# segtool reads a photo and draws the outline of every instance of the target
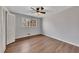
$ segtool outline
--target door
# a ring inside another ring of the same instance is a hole
[[[9,13],[7,13],[7,44],[9,44],[13,42],[15,42],[15,16],[13,14]]]

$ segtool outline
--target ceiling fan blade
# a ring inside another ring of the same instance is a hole
[[[45,12],[39,12],[45,14],[47,13]]]
[[[34,9],[34,8],[31,7],[31,9],[37,12],[41,12],[39,10],[39,8]]]
[[[44,7],[41,6],[41,10],[44,10]]]
[[[37,10],[31,7],[32,10],[36,11]]]

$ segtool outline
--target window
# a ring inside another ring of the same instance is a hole
[[[31,20],[30,23],[30,27],[32,28],[36,27],[36,23],[37,25],[36,20]]]
[[[23,18],[22,21],[23,19],[23,23],[24,27],[29,28],[36,28],[37,26],[37,20],[35,19],[29,19]]]

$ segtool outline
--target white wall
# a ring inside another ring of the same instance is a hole
[[[2,52],[2,8],[0,6],[0,52]]]
[[[15,37],[17,38],[26,37],[28,33],[31,33],[31,35],[35,35],[43,33],[42,32],[42,19],[30,16],[27,15],[15,14],[16,18],[16,28]],[[32,19],[30,18],[35,19],[36,19],[38,23],[38,27],[29,29],[24,27],[23,26],[22,20],[23,18]]]
[[[55,14],[51,14],[53,13],[47,15],[43,20],[43,33],[48,36],[50,37],[59,39],[63,41],[71,43],[75,45],[79,46],[79,7],[72,7],[70,8],[69,8],[65,10]]]

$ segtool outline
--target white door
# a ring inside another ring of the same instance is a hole
[[[15,16],[13,14],[7,13],[7,44],[9,44],[13,42],[15,42]]]

